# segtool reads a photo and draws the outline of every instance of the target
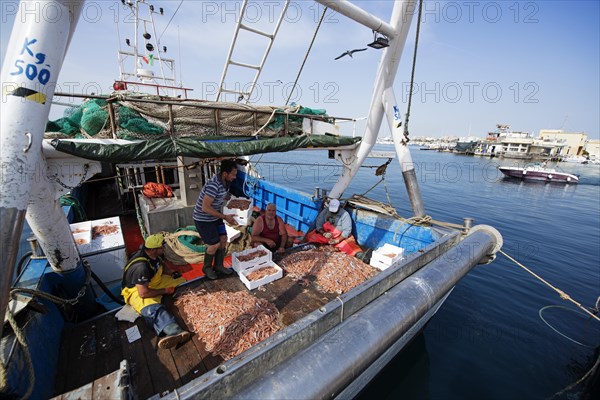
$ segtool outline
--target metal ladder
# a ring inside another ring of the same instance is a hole
[[[220,82],[218,92],[215,101],[219,101],[222,93],[231,93],[238,94],[238,102],[244,100],[247,105],[256,85],[256,84],[273,43],[284,17],[290,1],[286,0],[274,30],[271,34],[255,29],[243,24],[246,8],[249,0],[244,0],[242,5],[238,22],[231,44]],[[259,65],[253,65],[232,60],[232,54],[241,28],[251,33],[269,38],[269,42],[262,59]],[[257,70],[256,71],[254,79],[248,91],[237,90],[225,89],[223,85],[230,65]]]

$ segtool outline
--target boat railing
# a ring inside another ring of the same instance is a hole
[[[193,89],[191,88],[153,83],[149,83],[139,82],[124,80],[117,80],[112,86],[117,90],[135,90],[137,91],[143,88],[147,88],[150,90],[155,91],[157,96],[161,96],[161,90],[168,90],[181,91],[185,99],[189,98],[188,97],[188,91],[193,91]],[[126,75],[125,76],[134,75],[132,74]]]

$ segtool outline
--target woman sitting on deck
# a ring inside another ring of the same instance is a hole
[[[352,221],[350,215],[347,211],[340,207],[340,201],[337,199],[331,199],[328,207],[323,209],[316,218],[316,230],[309,232],[306,236],[306,241],[316,243],[329,244],[337,248],[341,251],[353,257],[362,250],[355,240],[351,233],[352,231]]]
[[[285,248],[287,244],[288,237],[285,224],[281,217],[276,215],[276,207],[274,203],[269,203],[265,209],[265,214],[257,218],[252,227],[251,245],[255,247],[262,244],[271,251],[281,253],[285,252]]]

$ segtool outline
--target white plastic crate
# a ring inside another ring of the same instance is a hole
[[[271,251],[266,248],[262,245],[242,251],[238,252],[232,254],[232,266],[235,271],[239,273],[243,270],[251,268],[264,263],[272,261],[272,255]],[[261,250],[266,252],[267,254],[253,259],[248,261],[240,261],[237,257],[249,255],[255,252],[261,251]]]
[[[227,224],[225,224],[226,231],[227,237],[228,242],[230,243],[241,235],[241,231],[238,230],[232,227]]]
[[[281,278],[283,275],[283,271],[278,265],[271,261],[268,261],[263,263],[247,269],[242,270],[239,274],[240,279],[249,290],[252,290],[266,284]],[[273,267],[278,271],[271,275],[266,276],[260,279],[253,281],[248,280],[247,276],[254,271],[258,270],[267,267]]]
[[[386,269],[396,262],[402,259],[403,255],[404,249],[397,246],[386,243],[375,251],[372,254],[370,262],[370,265],[378,269],[382,270]]]
[[[78,223],[70,224],[70,228],[74,238],[77,246],[83,246],[91,244],[92,234],[92,228],[91,221],[85,221]]]
[[[238,225],[247,226],[253,210],[253,199],[248,199],[248,198],[232,196],[225,205],[223,209],[223,214],[227,215],[231,214],[234,215],[234,218]],[[240,200],[251,201],[247,210],[242,210],[235,208],[228,207],[233,200]]]

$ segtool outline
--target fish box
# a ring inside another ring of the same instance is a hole
[[[78,223],[70,224],[70,228],[74,238],[77,246],[87,245],[91,243],[92,237],[92,228],[91,221],[86,221]]]
[[[238,230],[226,224],[225,224],[227,239],[229,243],[233,242],[234,240],[241,236],[241,231]]]
[[[384,270],[386,269],[396,262],[402,259],[404,250],[404,249],[387,243],[372,253],[370,261],[370,265],[380,270]]]
[[[266,248],[262,245],[242,251],[238,252],[232,254],[232,266],[235,271],[239,273],[244,270],[254,267],[260,264],[263,264],[272,260],[272,253]],[[261,256],[252,257],[253,254],[261,251],[266,252],[266,254]],[[244,258],[251,258],[245,262]]]
[[[278,265],[271,261],[268,261],[263,263],[247,269],[243,270],[239,273],[239,278],[249,290],[252,290],[266,284],[281,278],[283,275],[283,271]],[[273,267],[276,271],[275,273],[265,276],[259,279],[254,280],[250,280],[249,277],[254,271],[260,270],[267,267]]]
[[[237,224],[240,225],[247,226],[252,213],[253,207],[253,199],[249,199],[241,197],[232,196],[225,205],[223,209],[223,214],[227,215],[232,214]],[[249,203],[247,209],[243,207],[245,209],[238,208],[240,202]]]

